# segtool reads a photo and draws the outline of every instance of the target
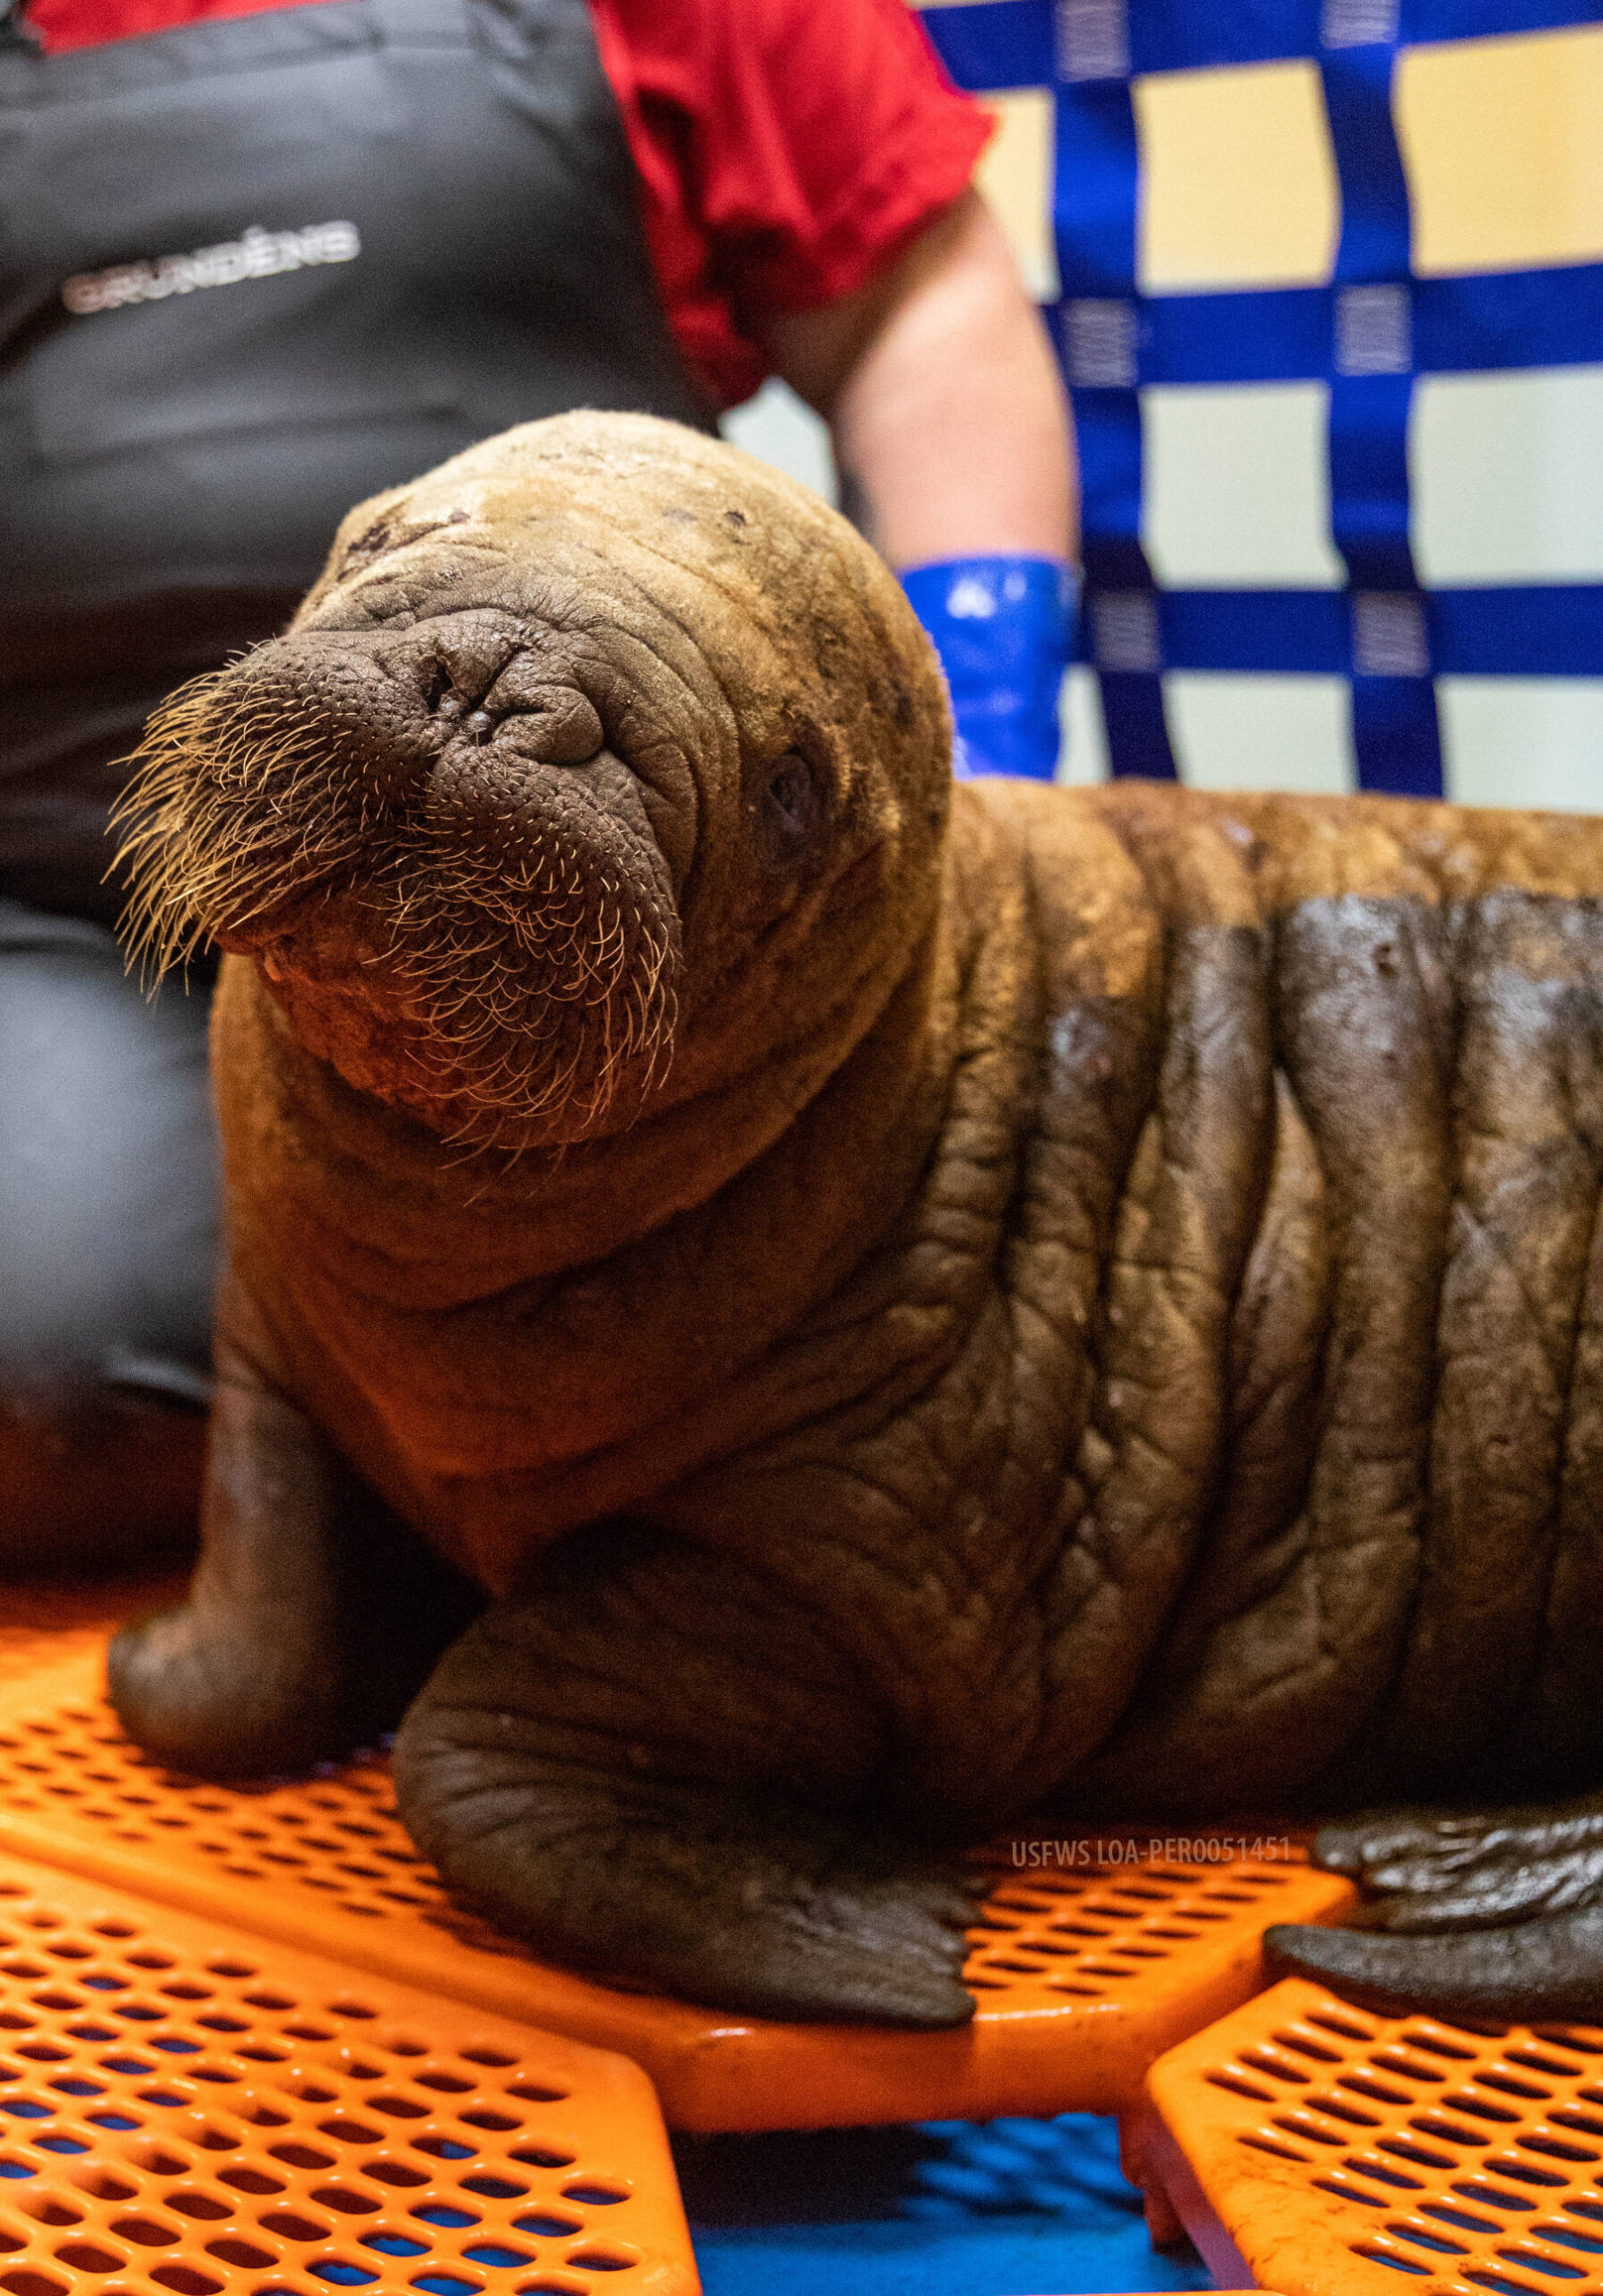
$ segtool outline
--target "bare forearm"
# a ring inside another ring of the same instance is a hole
[[[1023,288],[1003,234],[978,194],[970,191],[930,228],[872,294],[828,313],[790,315],[773,323],[770,340],[781,372],[830,419],[839,459],[864,492],[880,549],[894,567],[996,552],[1073,559],[1077,551],[1077,501],[1066,397],[1044,330]]]
[[[1074,646],[1074,581],[1064,562],[1077,558],[1077,500],[1069,413],[1051,350],[998,226],[972,188],[930,224],[897,263],[858,294],[816,311],[780,317],[768,334],[777,370],[831,422],[838,459],[863,494],[871,535],[902,581],[945,670],[954,718],[954,770],[1051,778],[1059,763],[1061,681]]]

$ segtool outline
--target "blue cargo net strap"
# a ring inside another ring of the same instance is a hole
[[[1361,786],[1410,796],[1441,793],[1442,761],[1433,682],[1437,674],[1555,676],[1603,674],[1603,584],[1423,589],[1411,551],[1407,436],[1414,376],[1603,361],[1603,264],[1416,281],[1411,277],[1407,190],[1391,117],[1391,81],[1398,45],[1546,30],[1597,21],[1577,0],[982,0],[929,8],[924,19],[956,81],[974,91],[1050,85],[1055,92],[1054,223],[1062,297],[1050,317],[1074,403],[1083,471],[1087,648],[1098,673],[1113,772],[1173,776],[1160,674],[1166,669],[1339,674],[1348,678]],[[1143,296],[1137,279],[1137,153],[1131,74],[1304,57],[1319,62],[1340,182],[1343,227],[1329,287]],[[1348,576],[1346,591],[1160,589],[1142,546],[1141,385],[1303,381],[1329,385],[1331,529]]]
[[[1074,404],[1080,461],[1086,621],[1098,676],[1113,772],[1175,778],[1176,768],[1164,716],[1156,588],[1141,540],[1142,430],[1138,389],[1141,309],[1136,289],[1138,154],[1130,84],[1129,25],[1123,0],[1059,0],[1054,24],[1055,137],[1054,224],[1061,290],[1057,341]]]

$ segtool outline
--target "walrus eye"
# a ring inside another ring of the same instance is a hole
[[[787,752],[771,765],[756,806],[756,828],[766,857],[773,866],[788,866],[798,861],[812,844],[823,812],[815,770],[806,759],[796,752]]]

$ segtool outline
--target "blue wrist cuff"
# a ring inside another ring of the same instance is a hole
[[[957,734],[954,770],[960,778],[988,771],[1050,780],[1056,772],[1059,750],[1059,701],[1063,674],[1074,653],[1079,582],[1074,569],[1062,561],[1041,557],[998,555],[945,561],[905,570],[900,578],[916,613],[935,644],[948,682]]]

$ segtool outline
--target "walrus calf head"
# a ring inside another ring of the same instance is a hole
[[[359,1089],[405,1107],[448,1137],[513,1147],[574,1142],[631,1122],[654,1093],[696,1091],[710,1057],[725,1074],[852,996],[930,909],[949,774],[946,708],[933,657],[893,579],[851,529],[808,492],[736,451],[653,418],[582,413],[521,427],[352,512],[289,633],[183,690],[154,720],[125,806],[137,940],[162,969],[207,938],[255,958],[301,1039]]]

